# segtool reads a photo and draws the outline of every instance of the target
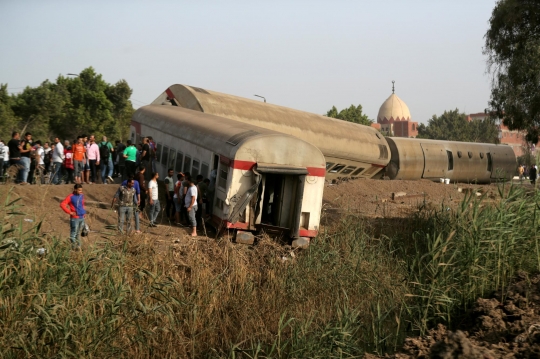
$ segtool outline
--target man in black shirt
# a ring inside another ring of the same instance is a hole
[[[12,138],[8,143],[9,153],[10,157],[9,159],[10,165],[15,165],[19,164],[20,157],[21,155],[19,145],[20,147],[20,135],[17,131],[12,133]]]
[[[148,183],[149,182],[151,173],[152,173],[151,163],[150,158],[151,160],[151,153],[150,149],[149,140],[146,136],[143,140],[142,152],[141,157],[141,164],[144,165],[145,169],[146,169],[145,174],[145,179]]]

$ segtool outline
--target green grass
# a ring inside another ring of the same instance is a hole
[[[387,353],[398,349],[406,335],[421,334],[436,323],[443,323],[452,327],[478,297],[497,291],[504,292],[517,271],[534,272],[540,269],[538,234],[538,197],[516,188],[501,188],[498,199],[468,195],[455,211],[444,206],[432,211],[421,209],[407,220],[381,219],[376,226],[353,215],[344,216],[315,240],[308,250],[291,254],[290,250],[267,239],[252,247],[231,244],[227,241],[197,241],[174,247],[163,253],[155,253],[152,242],[144,238],[113,238],[106,242],[99,242],[80,253],[70,251],[69,239],[41,236],[39,223],[25,232],[20,221],[22,208],[8,199],[0,209],[0,326],[0,358],[55,357],[65,358],[153,357],[176,358],[222,357],[239,358],[342,358],[361,357],[364,352]],[[36,249],[43,246],[48,250],[45,256],[37,256]]]

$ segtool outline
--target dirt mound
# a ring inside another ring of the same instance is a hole
[[[498,195],[498,189],[496,184],[486,185],[460,184],[451,184],[447,185],[427,180],[402,181],[358,179],[336,184],[327,183],[325,187],[323,212],[329,215],[345,212],[354,213],[370,218],[404,218],[409,216],[420,208],[428,209],[453,208],[462,201],[466,193],[474,192],[480,195],[486,193],[489,199],[495,199]]]
[[[507,291],[504,296],[497,292],[493,298],[478,299],[468,316],[468,324],[464,324],[461,329],[454,332],[447,330],[442,324],[430,331],[427,336],[414,338],[407,338],[401,352],[390,356],[397,359],[418,358],[464,359],[469,358],[540,358],[540,275],[530,278],[521,272],[514,284]],[[372,355],[366,355],[366,358],[378,358]]]

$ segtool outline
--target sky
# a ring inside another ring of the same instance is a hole
[[[79,72],[91,65],[109,84],[125,79],[133,90],[132,101],[135,107],[149,104],[170,85],[179,83],[253,99],[255,94],[263,96],[271,103],[323,115],[334,105],[339,109],[360,104],[369,118],[375,119],[381,105],[391,93],[393,79],[397,95],[408,105],[413,121],[426,123],[431,117],[456,108],[465,113],[483,112],[488,105],[490,93],[490,77],[486,70],[486,58],[481,51],[495,0],[344,0],[204,1],[136,1],[111,0],[107,1],[0,0],[0,83],[7,83],[10,92],[15,93],[27,86],[37,86],[46,79],[53,81],[60,75]]]

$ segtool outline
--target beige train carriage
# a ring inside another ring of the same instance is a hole
[[[422,178],[438,181],[442,178],[449,178],[451,182],[488,183],[494,180],[510,180],[516,171],[516,157],[511,147],[506,145],[432,140],[394,137],[387,138],[390,148],[391,160],[386,170],[386,175],[393,179],[412,180]]]
[[[173,105],[223,117],[284,133],[297,137],[318,147],[323,153],[326,158],[326,177],[330,179],[350,176],[368,178],[376,178],[381,176],[383,168],[387,165],[390,159],[388,145],[383,136],[374,128],[288,108],[190,86],[177,84],[171,86],[152,103],[158,105]]]
[[[320,150],[311,144],[292,136],[252,125],[179,107],[149,105],[138,109],[133,116],[131,124],[131,138],[135,139],[151,135],[159,147],[158,170],[163,173],[169,168],[203,174],[202,168],[206,165],[215,175],[215,194],[211,204],[213,212],[212,221],[216,227],[254,231],[262,230],[282,233],[291,238],[316,236],[319,228],[325,173],[325,159]]]

